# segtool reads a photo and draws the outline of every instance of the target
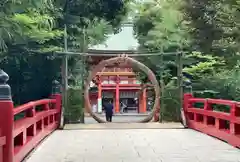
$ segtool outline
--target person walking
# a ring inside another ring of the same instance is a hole
[[[110,100],[108,103],[104,104],[105,113],[106,117],[106,121],[108,122],[112,122],[113,111],[113,107],[114,108],[112,103],[111,102]]]

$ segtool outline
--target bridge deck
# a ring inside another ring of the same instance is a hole
[[[240,162],[240,150],[229,145],[221,141],[211,137],[189,129],[97,129],[95,130],[91,129],[87,130],[59,130],[55,132],[44,141],[31,155],[25,162],[104,162]]]

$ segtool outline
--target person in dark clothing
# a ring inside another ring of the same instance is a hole
[[[112,122],[113,110],[113,105],[110,100],[109,103],[104,104],[104,106],[106,117],[106,121],[111,122]]]

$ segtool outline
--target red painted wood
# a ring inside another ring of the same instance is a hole
[[[61,104],[61,95],[57,94],[50,96],[54,99],[46,99],[30,102],[26,104],[19,106],[18,107],[14,109],[14,114],[17,115],[17,114],[22,112],[26,112],[26,117],[15,121],[14,124],[13,136],[14,140],[14,162],[18,162],[22,161],[25,156],[44,138],[53,131],[58,128],[60,122]],[[41,109],[37,111],[35,107],[39,107],[40,105]]]
[[[120,83],[119,85],[120,81],[120,79],[118,76],[116,79],[116,84],[115,99],[115,111],[116,113],[120,112],[120,94],[119,87]]]
[[[6,137],[0,137],[0,147],[4,146],[6,143]]]
[[[1,109],[0,116],[0,124],[1,136],[5,138],[5,144],[2,148],[3,155],[2,160],[3,158],[3,162],[12,162],[13,160],[13,124],[14,120],[13,115],[13,102],[9,100],[3,101],[5,100],[1,101],[0,102],[0,111]]]
[[[5,137],[1,137],[1,132],[0,134],[0,162],[3,162],[3,147],[6,143],[6,137],[4,136]]]
[[[119,84],[119,87],[141,87],[141,85],[139,84]],[[115,87],[118,85],[116,84],[102,84],[102,87]]]
[[[121,90],[133,90],[138,91],[136,90],[141,90],[141,87],[118,87],[120,91]],[[102,90],[111,90],[115,91],[116,89],[116,87],[102,87]]]
[[[0,162],[3,162],[3,147],[0,147]]]
[[[27,154],[39,144],[39,142],[40,142],[45,138],[58,127],[58,123],[54,123],[50,125],[49,125],[46,127],[44,127],[44,130],[40,131],[38,131],[36,135],[28,140],[27,141],[24,145],[24,149],[22,146],[15,146],[14,149],[14,162],[18,162],[22,161]]]
[[[199,131],[206,134],[213,136],[227,142],[233,146],[238,147],[240,147],[240,109],[239,102],[232,101],[228,100],[216,99],[211,99],[195,98],[190,94],[185,94],[184,97],[184,111],[186,116],[188,127]],[[215,105],[225,105],[230,106],[230,113],[222,112],[213,110],[212,107],[213,103]],[[204,107],[202,108],[196,108],[192,105],[195,103],[204,103]]]
[[[142,100],[143,106],[142,104],[143,108],[142,106],[142,111],[144,114],[147,110],[147,93],[146,89],[144,89],[142,95]]]
[[[116,86],[115,99],[115,111],[116,113],[120,112],[120,91],[118,90],[120,90],[118,85],[119,85],[119,84]]]
[[[27,103],[18,107],[14,108],[12,101],[0,101],[0,109],[1,107],[0,120],[0,162],[19,162],[23,160],[29,152],[37,146],[39,142],[52,132],[59,127],[60,120],[61,106],[61,94],[56,94],[51,96],[52,99],[44,99]],[[26,114],[20,119],[14,121],[14,116],[20,113]]]
[[[145,89],[140,93],[139,98],[139,113],[145,113],[146,111],[147,106],[147,102],[146,89]]]
[[[14,109],[14,115],[18,114],[29,109],[33,109],[34,106],[45,105],[51,103],[56,103],[56,100],[52,99],[43,99],[41,100],[40,100],[32,102],[27,103],[19,106],[15,108]]]

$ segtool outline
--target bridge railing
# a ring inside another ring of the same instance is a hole
[[[213,99],[195,98],[190,94],[185,94],[184,97],[184,111],[186,116],[188,127],[210,135],[225,141],[232,145],[236,147],[240,147],[240,102],[232,101],[231,100]],[[221,111],[218,109],[213,108],[219,106],[225,106],[224,109],[228,109],[226,107],[230,108],[229,109],[228,111]],[[197,104],[201,104],[202,106],[200,107],[194,106]]]
[[[5,146],[6,142],[6,135],[5,137],[2,133],[2,131],[0,128],[0,162],[3,162],[3,147]]]
[[[8,79],[7,74],[0,70],[0,162],[19,162],[23,160],[30,152],[33,149],[39,144],[39,142],[52,132],[57,129],[60,123],[61,105],[61,96],[59,93],[55,93],[48,99],[44,99],[30,102],[19,106],[14,108],[13,102],[11,98],[10,87],[5,83]],[[4,74],[6,79],[2,79]]]

